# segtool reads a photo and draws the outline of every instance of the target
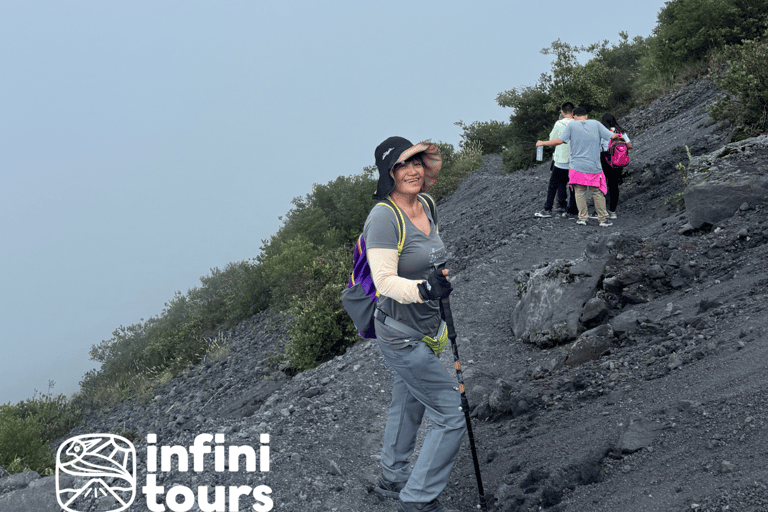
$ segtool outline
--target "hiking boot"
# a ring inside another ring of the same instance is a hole
[[[611,219],[617,219],[617,217],[616,212],[613,212],[609,211],[608,214],[608,218]]]
[[[533,215],[536,217],[543,218],[548,218],[552,217],[552,215],[551,211],[545,210],[541,211],[537,212]]]
[[[395,499],[399,498],[399,493],[405,487],[405,482],[391,482],[380,475],[374,484],[373,491],[381,496]]]
[[[568,213],[570,212],[566,212],[562,214],[562,217],[568,219],[574,219],[578,218],[576,214]]]
[[[447,509],[441,505],[437,499],[435,499],[427,503],[412,503],[400,502],[398,508],[398,512],[458,512],[456,509]]]
[[[608,227],[613,225],[613,223],[612,222],[604,221],[602,222],[600,222],[599,225],[601,227]]]
[[[596,220],[598,219],[598,215],[595,213],[590,213],[588,216],[589,219],[593,219]]]
[[[578,220],[577,219],[576,224],[579,225],[585,226],[587,225],[586,221]]]

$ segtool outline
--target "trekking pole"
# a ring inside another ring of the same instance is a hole
[[[480,506],[482,510],[487,510],[487,504],[482,481],[479,464],[471,423],[469,405],[465,392],[465,388],[464,384],[456,339],[457,335],[454,326],[449,297],[446,296],[441,299],[440,304],[441,315],[446,324],[455,362],[454,361],[461,399],[461,406],[465,417],[470,445],[478,487],[480,502]]]

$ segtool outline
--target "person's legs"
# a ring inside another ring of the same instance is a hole
[[[588,220],[588,216],[587,203],[586,196],[587,186],[577,184],[572,186],[574,193],[575,197],[575,201],[578,211],[578,220],[585,222]]]
[[[396,372],[408,393],[398,386],[398,391],[406,396],[398,401],[403,405],[391,406],[385,433],[385,442],[382,458],[383,472],[399,479],[407,473],[402,464],[412,452],[418,426],[415,422],[418,410],[425,411],[433,424],[425,439],[408,481],[400,493],[400,499],[404,502],[427,503],[437,498],[446,486],[466,429],[465,419],[460,409],[460,394],[455,388],[455,383],[437,357],[423,342],[417,342],[403,349],[392,350],[380,345],[382,353],[392,369]]]
[[[422,421],[424,411],[424,407],[410,392],[404,381],[397,372],[393,372],[394,376],[392,391],[392,399],[388,410],[381,454],[381,472],[383,477],[390,482],[405,484],[410,476],[411,472],[409,458],[414,451],[417,433]]]
[[[567,196],[568,174],[568,169],[562,169],[554,166],[553,174],[556,178],[556,191],[559,208],[566,211],[568,207]]]
[[[558,189],[557,190],[558,185],[556,172],[554,167],[551,173],[549,182],[548,187],[547,195],[544,206],[544,211],[551,211],[553,207],[554,199]]]
[[[608,162],[608,152],[602,152],[600,160],[603,173],[605,177],[608,191],[607,197],[608,199],[607,210],[615,213],[618,202],[619,192],[619,185],[622,169],[612,167]]]
[[[605,197],[601,191],[598,187],[589,187],[595,206],[597,214],[598,220],[600,223],[605,222],[608,216],[606,209]]]
[[[621,181],[622,168],[612,168],[611,173],[611,178],[609,181],[607,174],[606,176],[608,188],[608,200],[609,198],[608,209],[611,212],[616,212],[619,198],[619,185]]]

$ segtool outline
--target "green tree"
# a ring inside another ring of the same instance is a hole
[[[291,301],[291,313],[295,320],[289,330],[292,341],[287,351],[287,355],[292,365],[300,371],[316,367],[320,363],[342,353],[359,338],[352,322],[341,303],[341,292],[346,286],[352,267],[351,248],[341,247],[326,252],[315,258],[302,272],[305,286],[301,293],[294,296]]]
[[[619,115],[631,106],[631,92],[634,81],[639,73],[643,56],[648,52],[647,40],[639,37],[631,41],[626,33],[621,32],[619,43],[611,46],[608,41],[579,47],[558,40],[542,50],[543,54],[553,56],[551,74],[542,74],[536,85],[502,92],[497,97],[497,104],[514,109],[506,133],[509,138],[504,145],[506,149],[502,154],[506,170],[512,171],[530,166],[534,163],[535,153],[533,149],[536,140],[546,139],[559,114],[560,106],[567,101],[587,109],[591,116],[598,117],[608,110]],[[585,64],[581,64],[579,57],[585,55],[593,55]]]
[[[662,70],[673,73],[682,66],[701,61],[711,52],[729,45],[740,44],[742,40],[754,40],[764,36],[768,27],[768,2],[764,0],[671,0],[666,3],[659,13],[652,43],[652,49],[656,61]]]
[[[463,129],[462,137],[462,146],[468,145],[474,145],[480,148],[482,154],[501,153],[505,144],[509,137],[508,131],[509,125],[503,122],[493,120],[485,122],[477,121],[468,125],[461,121],[453,123]]]
[[[508,133],[510,138],[502,155],[505,168],[510,172],[530,166],[534,162],[535,154],[534,148],[536,140],[546,138],[552,125],[557,118],[557,112],[550,110],[551,98],[549,94],[549,85],[552,79],[547,75],[542,75],[538,85],[512,89],[501,93],[497,96],[497,102],[500,106],[513,108],[514,112],[510,116],[509,129]]]
[[[607,40],[596,46],[593,52],[596,60],[602,62],[609,72],[606,77],[609,94],[606,110],[610,111],[618,116],[628,113],[630,109],[636,105],[636,100],[634,96],[634,88],[641,72],[643,60],[649,53],[649,40],[640,36],[636,37],[630,41],[627,32],[619,32],[619,43],[609,46]]]
[[[757,41],[746,41],[741,45],[728,47],[725,53],[731,64],[720,81],[720,86],[730,94],[710,109],[712,116],[717,119],[729,119],[744,126],[741,132],[736,138],[755,136],[768,131],[768,45]]]
[[[277,233],[265,241],[257,261],[264,262],[275,254],[283,251],[281,245],[294,238],[301,236],[316,246],[328,249],[344,245],[351,245],[361,230],[366,217],[374,203],[371,197],[376,187],[376,182],[370,175],[341,176],[326,184],[315,184],[311,193],[303,197],[297,197],[292,200],[293,207],[286,215],[283,224]]]

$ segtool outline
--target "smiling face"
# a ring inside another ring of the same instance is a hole
[[[425,183],[424,169],[420,155],[415,155],[405,161],[395,165],[392,171],[390,172],[394,180],[394,192],[401,194],[417,194],[422,191]]]

